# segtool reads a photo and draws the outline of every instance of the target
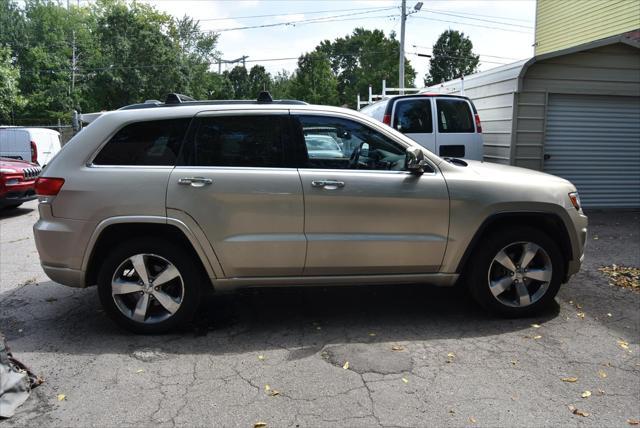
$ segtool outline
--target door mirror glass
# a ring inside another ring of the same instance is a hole
[[[424,168],[427,164],[425,160],[423,151],[419,148],[415,147],[410,147],[406,149],[405,169],[413,173],[421,174],[424,172]]]

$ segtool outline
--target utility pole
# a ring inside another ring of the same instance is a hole
[[[405,39],[405,35],[406,11],[406,0],[402,0],[401,7],[401,24],[400,37],[399,70],[399,83],[400,95],[404,95],[405,79],[405,55],[404,51]]]
[[[405,26],[406,20],[408,15],[419,12],[423,5],[423,2],[417,2],[412,11],[407,14],[406,9],[406,0],[402,0],[401,7],[401,19],[400,42],[399,67],[399,91],[400,95],[404,95],[405,81],[405,52],[404,48],[405,44]]]

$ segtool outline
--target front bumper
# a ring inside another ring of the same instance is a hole
[[[37,196],[32,186],[25,189],[18,188],[14,189],[8,186],[8,191],[0,196],[0,208],[2,207],[16,205],[36,199]]]

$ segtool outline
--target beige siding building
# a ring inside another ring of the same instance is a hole
[[[536,38],[536,57],[472,75],[429,88],[428,90],[469,96],[477,107],[483,125],[484,160],[541,170],[569,179],[577,186],[586,207],[640,207],[640,29],[640,1],[572,1],[538,0]],[[633,26],[634,31],[613,35],[609,33]],[[606,25],[595,25],[593,19],[599,22],[606,19],[614,19]],[[575,14],[569,14],[573,2]],[[566,28],[564,35],[559,28]]]

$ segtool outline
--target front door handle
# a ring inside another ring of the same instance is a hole
[[[207,185],[213,184],[213,180],[208,178],[200,177],[184,177],[178,179],[178,184],[183,185],[190,185],[193,187],[203,187]]]
[[[312,187],[320,187],[328,189],[334,189],[341,188],[345,186],[345,184],[343,181],[329,180],[315,180],[311,182]]]

